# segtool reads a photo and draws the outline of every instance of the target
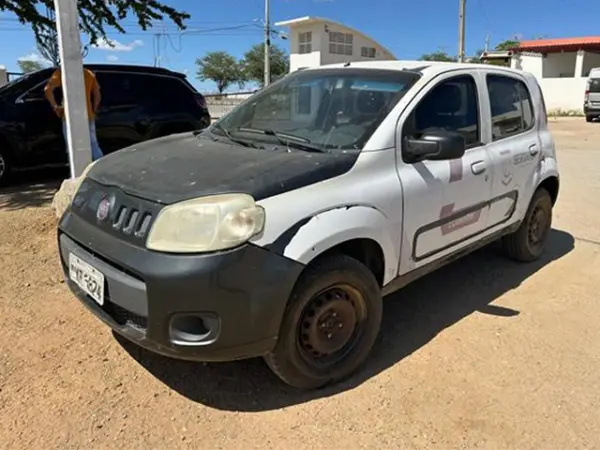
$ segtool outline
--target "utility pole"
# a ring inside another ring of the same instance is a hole
[[[465,57],[465,20],[466,4],[466,0],[459,0],[459,27],[458,50],[458,61],[463,64]]]
[[[264,88],[270,84],[270,31],[270,0],[265,0],[265,25],[264,32],[265,30],[264,43],[264,49],[265,53],[264,58]]]
[[[64,110],[66,125],[66,139],[68,148],[70,169],[72,179],[79,176],[91,161],[91,144],[89,130],[84,83],[83,64],[81,50],[80,32],[78,25],[79,18],[76,0],[54,0],[55,7],[62,83]]]
[[[484,51],[487,53],[489,50],[490,35],[489,32],[486,36]]]

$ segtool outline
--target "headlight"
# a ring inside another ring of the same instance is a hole
[[[263,230],[265,219],[264,209],[256,204],[252,196],[245,194],[222,194],[194,199],[167,206],[160,211],[150,231],[147,242],[147,248],[156,251],[175,253],[196,253],[222,250],[235,247],[242,244]]]

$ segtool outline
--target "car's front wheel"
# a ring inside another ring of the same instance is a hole
[[[552,225],[552,200],[548,191],[543,188],[538,188],[534,194],[524,219],[519,228],[513,233],[503,238],[503,246],[505,251],[509,257],[517,261],[524,262],[530,262],[539,258],[544,251],[546,242]]]
[[[382,300],[380,287],[371,271],[357,260],[342,254],[337,254],[319,259],[306,269],[297,283],[288,302],[276,348],[264,358],[270,368],[287,384],[304,389],[314,389],[350,375],[367,357],[378,335],[382,313]]]

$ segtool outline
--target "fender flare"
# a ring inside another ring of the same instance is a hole
[[[390,221],[382,212],[370,206],[356,205],[345,205],[324,211],[299,221],[285,232],[275,241],[267,246],[288,258],[305,265],[326,251],[345,242],[356,239],[371,239],[381,247],[384,259],[384,285],[397,276],[400,239],[394,239],[389,226]]]

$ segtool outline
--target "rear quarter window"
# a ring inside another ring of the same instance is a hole
[[[593,78],[589,80],[589,86],[588,91],[592,93],[599,93],[600,91],[600,78]]]

